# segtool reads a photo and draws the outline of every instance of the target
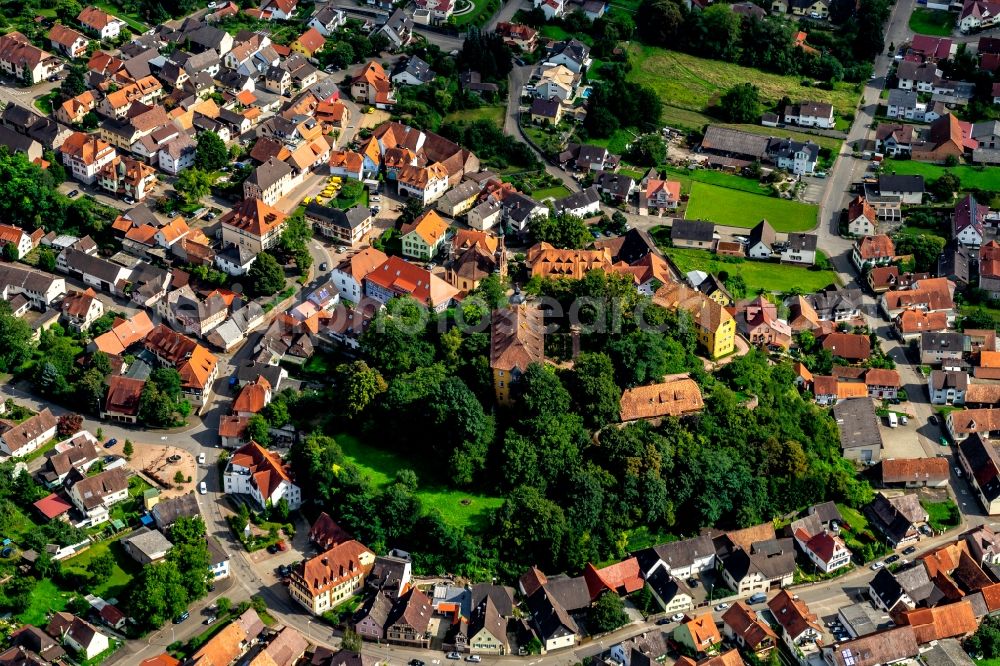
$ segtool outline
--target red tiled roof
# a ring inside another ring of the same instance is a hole
[[[43,515],[50,520],[64,514],[72,509],[72,504],[57,494],[53,493],[35,502],[33,506]]]
[[[621,562],[597,570],[592,564],[588,563],[584,571],[584,577],[592,599],[596,599],[603,591],[609,591],[618,595],[629,594],[642,588],[644,584],[637,559],[632,557]]]

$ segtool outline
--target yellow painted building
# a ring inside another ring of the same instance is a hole
[[[540,363],[544,361],[544,316],[539,308],[525,304],[521,304],[493,311],[491,323],[490,366],[492,371],[496,396],[500,405],[510,405],[512,396],[512,384],[516,384],[531,363]]]
[[[669,310],[682,309],[689,313],[696,328],[697,339],[711,358],[719,358],[735,351],[736,322],[729,312],[719,303],[698,291],[677,283],[671,283],[661,287],[654,296],[653,302]]]

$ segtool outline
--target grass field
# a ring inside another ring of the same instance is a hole
[[[767,219],[776,231],[787,232],[811,230],[817,224],[817,206],[800,202],[758,195],[701,182],[694,182],[691,187],[691,194],[686,214],[688,219],[702,219],[729,226],[752,228],[763,218]]]
[[[550,197],[556,199],[562,198],[568,196],[572,193],[563,185],[558,185],[556,186],[534,190],[531,194],[532,197],[538,201],[542,201],[545,199]]]
[[[921,505],[927,512],[929,517],[928,522],[935,531],[942,530],[958,525],[960,521],[959,508],[952,500],[948,499],[941,502],[921,501]]]
[[[691,186],[694,182],[700,182],[727,188],[766,196],[770,196],[770,190],[762,185],[758,181],[718,171],[705,169],[698,169],[692,170],[666,166],[665,170],[670,180],[675,180],[681,183],[682,193],[690,194]]]
[[[749,81],[759,87],[763,101],[774,103],[786,95],[793,99],[809,99],[833,104],[838,115],[854,111],[860,96],[854,84],[838,83],[832,91],[803,85],[800,77],[779,75],[720,61],[705,59],[678,52],[633,43],[628,50],[633,67],[629,79],[649,86],[658,92],[664,102],[683,109],[700,112],[717,103],[718,97],[734,84]],[[664,119],[670,119],[670,112],[664,114]]]
[[[501,5],[500,0],[469,0],[475,6],[471,12],[463,14],[457,14],[453,16],[455,25],[459,27],[469,25],[481,25],[487,21],[491,15],[499,9]]]
[[[966,316],[975,311],[980,309],[990,315],[994,321],[1000,324],[1000,308],[990,306],[983,304],[978,305],[964,305],[960,306],[960,314]]]
[[[805,292],[814,292],[836,282],[836,274],[831,271],[813,271],[803,267],[767,262],[745,260],[741,261],[725,261],[708,251],[683,248],[666,248],[665,251],[681,271],[701,270],[714,274],[725,271],[731,275],[740,275],[746,283],[749,293],[755,293],[760,289],[772,292],[787,292],[793,285]]]
[[[366,445],[353,436],[342,434],[335,437],[346,457],[363,471],[376,486],[384,486],[393,481],[398,470],[409,469],[415,471],[420,481],[420,487],[416,494],[427,510],[433,508],[440,511],[445,521],[454,526],[467,528],[477,531],[485,529],[489,514],[503,503],[501,498],[457,490],[447,486],[437,484],[443,469],[434,461],[423,459],[409,459],[393,452]]]
[[[1000,169],[993,167],[982,167],[963,165],[952,167],[910,160],[894,160],[888,159],[882,171],[887,174],[912,175],[922,175],[928,181],[933,181],[946,172],[950,172],[957,176],[961,182],[962,189],[974,189],[988,191],[1000,191]]]
[[[486,120],[490,121],[502,130],[504,123],[505,108],[498,106],[485,106],[475,109],[469,109],[457,111],[450,113],[444,117],[443,122],[473,122],[482,120]]]
[[[30,606],[16,618],[22,623],[40,626],[45,626],[49,613],[64,610],[68,601],[74,594],[62,591],[50,579],[46,578],[40,581],[32,590],[30,597]]]
[[[811,140],[824,148],[828,148],[835,153],[839,152],[842,140],[831,137],[806,133],[785,128],[771,128],[760,125],[722,123],[716,118],[701,112],[684,108],[671,104],[670,100],[664,99],[662,119],[668,126],[680,129],[699,131],[707,124],[713,124],[738,129],[756,134],[771,135],[790,138],[800,141]]]
[[[955,16],[947,11],[915,7],[908,22],[910,29],[919,34],[935,36],[950,36],[955,26]]]
[[[127,23],[130,28],[135,32],[141,34],[148,30],[149,26],[139,20],[138,16],[125,13],[122,8],[111,3],[98,1],[93,3],[99,8],[119,18]]]
[[[112,572],[107,581],[93,590],[94,594],[104,597],[120,598],[125,590],[131,582],[136,572],[133,560],[124,551],[119,541],[113,540],[107,540],[93,545],[83,553],[67,560],[63,564],[64,568],[81,572],[86,572],[87,565],[95,558],[105,553],[109,552],[114,556],[115,562]],[[126,563],[126,568],[121,567],[121,563]]]
[[[587,139],[586,143],[603,147],[610,152],[620,155],[626,151],[626,146],[635,139],[635,134],[625,129],[620,128],[607,138],[595,138],[591,137]]]

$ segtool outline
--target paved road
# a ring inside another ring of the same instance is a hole
[[[515,66],[509,75],[508,88],[509,92],[504,127],[504,133],[526,144],[543,163],[548,174],[559,180],[572,192],[580,191],[580,186],[567,171],[551,164],[545,156],[526,140],[521,131],[518,120],[520,113],[520,93],[524,86],[530,78],[534,67],[529,65]]]
[[[0,76],[0,102],[4,105],[12,103],[29,108],[37,112],[40,112],[34,105],[34,100],[43,96],[61,85],[61,81],[52,82],[46,81],[27,88],[19,87],[15,81],[7,76]]]

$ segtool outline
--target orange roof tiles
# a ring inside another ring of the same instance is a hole
[[[868,397],[868,389],[863,383],[849,382],[837,382],[837,396],[838,400]]]
[[[222,226],[231,226],[261,238],[269,232],[283,224],[286,219],[286,214],[258,199],[246,199],[240,205],[224,215],[221,220]]]
[[[375,270],[370,272],[365,279],[383,289],[401,295],[408,295],[420,302],[433,308],[449,301],[458,294],[458,290],[426,270],[408,262],[398,256],[391,256]]]
[[[295,40],[300,46],[309,52],[312,53],[322,48],[326,40],[321,33],[314,28],[309,28]]]
[[[859,240],[857,245],[858,253],[862,260],[870,260],[880,258],[893,257],[895,253],[894,243],[888,235],[882,234],[872,236],[867,236]]]
[[[293,483],[290,470],[276,453],[265,449],[255,442],[251,441],[233,453],[231,465],[248,468],[256,486],[264,498],[269,498],[282,481],[289,483]]]
[[[140,311],[128,320],[116,319],[111,330],[94,339],[95,344],[99,350],[110,355],[121,355],[126,349],[144,339],[154,328],[148,314],[144,311]]]
[[[490,368],[509,372],[516,369],[522,372],[532,363],[540,363],[544,361],[544,316],[539,308],[526,304],[520,304],[496,310],[492,313],[490,348]]]
[[[682,623],[690,633],[693,640],[699,651],[703,651],[703,646],[715,645],[721,643],[722,640],[711,613],[705,613],[697,617],[688,620]]]
[[[592,270],[601,269],[606,271],[610,270],[612,265],[610,251],[606,248],[599,250],[587,250],[559,249],[546,242],[541,242],[529,248],[527,255],[527,262],[532,276],[551,277],[565,277],[575,279],[581,279]]]
[[[374,562],[374,553],[361,543],[355,540],[350,540],[336,545],[328,550],[300,564],[293,572],[293,578],[298,578],[311,595],[315,596],[342,583],[343,581],[354,577],[361,573],[365,575],[370,572]]]
[[[596,599],[603,591],[609,591],[617,595],[629,594],[642,588],[644,584],[638,561],[635,556],[620,562],[597,570],[590,562],[586,566],[583,574],[592,599]]]
[[[685,376],[667,382],[624,390],[620,403],[620,415],[623,422],[641,419],[651,419],[666,416],[679,416],[700,411],[704,405],[700,389],[693,380]]]
[[[270,397],[271,387],[268,381],[262,376],[255,382],[245,385],[236,399],[233,403],[232,410],[235,413],[247,412],[252,413],[258,413],[268,404]]]
[[[441,218],[435,210],[432,209],[425,212],[415,219],[412,223],[405,225],[401,228],[401,234],[404,235],[414,232],[428,245],[432,246],[440,240],[447,233],[449,226],[447,222]]]
[[[886,459],[881,461],[882,478],[884,483],[902,483],[911,481],[932,482],[946,481],[949,477],[949,467],[947,459],[941,458],[918,458],[916,459]]]
[[[145,344],[146,348],[176,368],[186,388],[205,389],[208,385],[217,365],[217,358],[204,347],[192,339],[174,331],[161,323],[146,338]]]
[[[905,611],[897,617],[903,624],[913,626],[918,643],[925,643],[946,638],[961,637],[968,635],[976,631],[978,624],[971,603],[965,600],[956,603],[933,607]]]

